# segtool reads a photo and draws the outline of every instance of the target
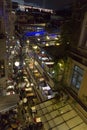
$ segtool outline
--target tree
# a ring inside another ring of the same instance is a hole
[[[53,79],[55,84],[55,88],[60,89],[62,80],[63,78],[65,66],[65,59],[59,59],[57,62],[56,61],[53,69],[54,71]]]

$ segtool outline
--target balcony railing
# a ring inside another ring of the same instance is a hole
[[[84,49],[78,48],[79,49],[74,48],[71,48],[69,51],[69,56],[73,58],[75,60],[87,66],[87,53]]]

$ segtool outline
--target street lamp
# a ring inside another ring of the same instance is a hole
[[[17,67],[20,65],[19,61],[16,61],[15,64],[16,68]]]
[[[29,40],[25,41],[29,44],[30,41]]]

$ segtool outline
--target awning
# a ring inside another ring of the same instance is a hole
[[[62,45],[57,46],[53,46],[43,47],[44,51],[45,49],[46,51],[49,55],[55,59],[59,59],[65,57],[66,53],[67,50],[66,50],[65,46],[61,44]]]
[[[0,112],[4,112],[16,107],[18,102],[19,102],[19,95],[17,94],[13,94],[15,95],[2,96],[0,98]]]

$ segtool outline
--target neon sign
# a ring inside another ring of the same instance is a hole
[[[38,31],[36,32],[27,32],[23,35],[26,37],[33,36],[38,36],[45,35],[47,33],[44,31]]]

